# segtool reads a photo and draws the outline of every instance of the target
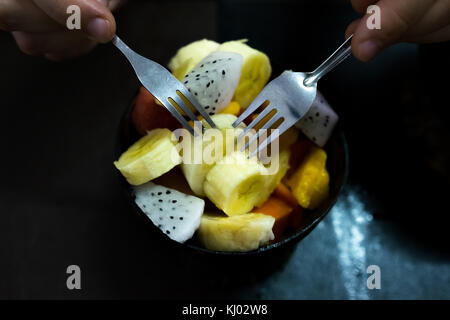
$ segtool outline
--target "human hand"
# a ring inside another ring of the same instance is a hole
[[[347,29],[346,37],[354,33],[352,41],[352,50],[355,57],[362,61],[367,61],[373,58],[388,46],[398,42],[429,43],[434,42],[438,42],[450,40],[450,0],[351,0],[353,8],[360,14],[366,14],[361,18],[351,23]],[[380,7],[381,23],[381,29],[376,29],[370,30],[367,26],[367,21],[370,16],[366,12],[368,5],[376,5]]]
[[[11,32],[19,47],[24,53],[32,55],[42,55],[51,60],[61,60],[75,57],[86,53],[93,49],[97,43],[105,43],[111,40],[116,30],[115,20],[111,11],[120,5],[121,0],[0,0],[0,29]],[[66,25],[68,17],[67,8],[72,5],[80,6],[81,16],[81,30],[69,30]]]

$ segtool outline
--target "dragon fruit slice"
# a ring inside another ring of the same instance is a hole
[[[325,145],[330,137],[338,121],[339,117],[330,106],[321,93],[317,91],[317,95],[308,113],[300,120],[296,123],[296,127],[300,129],[306,136],[316,144],[321,147]]]
[[[191,238],[199,227],[202,214],[203,214],[205,203],[202,199],[182,193],[176,190],[149,182],[134,188],[135,202],[139,207],[162,232],[175,241],[182,243]]]
[[[211,115],[218,113],[230,103],[240,79],[241,72],[243,61],[243,56],[237,53],[225,52],[213,52],[201,61],[189,72],[185,76],[182,80],[183,83],[194,96],[202,107]]]

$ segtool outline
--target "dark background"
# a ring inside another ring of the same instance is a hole
[[[320,89],[340,115],[350,148],[350,177],[337,205],[317,228],[295,248],[293,254],[284,265],[268,276],[236,285],[226,271],[203,273],[198,265],[173,252],[151,235],[149,223],[132,213],[121,189],[113,166],[115,141],[120,118],[136,91],[138,82],[126,60],[110,45],[101,45],[87,56],[64,63],[53,63],[38,57],[27,57],[19,51],[10,35],[3,32],[0,36],[0,113],[1,175],[0,188],[0,298],[38,299],[43,298],[244,298],[260,299],[450,299],[449,210],[447,205],[450,181],[449,141],[450,131],[446,121],[449,117],[449,43],[420,46],[408,44],[396,45],[370,63],[365,64],[351,59],[321,80]],[[180,46],[201,38],[220,40],[249,38],[249,44],[267,53],[277,67],[309,72],[343,41],[345,28],[356,16],[348,1],[285,1],[281,0],[223,1],[133,1],[117,13],[118,34],[140,53],[165,65]],[[69,291],[66,287],[66,267],[72,264],[80,265],[82,272],[82,291]],[[382,289],[371,291],[366,288],[366,267],[373,264],[379,265],[382,273]],[[236,263],[236,270],[246,267]]]

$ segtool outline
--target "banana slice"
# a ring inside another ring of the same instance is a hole
[[[158,177],[162,175],[181,163],[181,158],[176,147],[176,139],[173,133],[168,129],[154,129],[135,143],[125,152],[121,156],[114,164],[131,185],[140,185]]]
[[[238,215],[229,217],[211,214],[203,214],[199,228],[197,232],[200,241],[207,249],[219,251],[237,251],[244,252],[254,250],[274,239],[274,235],[272,230],[275,220],[272,216],[256,213],[248,213],[250,214]]]
[[[177,79],[180,80],[185,76],[187,72],[194,68],[197,64],[212,52],[216,50],[219,45],[217,42],[205,39],[203,39],[191,43],[179,49],[177,53],[171,60],[168,66],[169,68]]]
[[[270,61],[267,55],[257,50],[252,48],[246,44],[247,40],[240,40],[236,41],[230,41],[222,44],[215,50],[220,51],[239,53],[244,57],[241,77],[237,88],[235,92],[233,100],[238,102],[243,109],[246,109],[261,91],[265,86],[271,75],[272,70]]]
[[[259,207],[267,200],[286,174],[290,167],[289,162],[291,153],[289,149],[282,149],[279,153],[278,159],[273,159],[278,163],[270,163],[268,169],[270,174],[267,178],[266,186],[261,192],[260,200],[254,204]],[[271,166],[274,165],[273,172]]]
[[[200,163],[183,163],[181,166],[182,171],[189,185],[196,195],[201,196],[205,196],[204,188],[203,186],[208,172],[215,164],[218,160],[222,159],[227,147],[226,142],[227,129],[234,130],[232,125],[238,117],[231,114],[219,114],[211,117],[216,126],[220,131],[223,140],[222,143],[223,151],[219,154],[209,154],[210,158],[209,161],[203,161]],[[208,156],[208,150],[212,150],[215,146],[211,145],[216,142],[213,140],[204,140],[200,146],[202,146],[199,151],[194,145],[194,141],[190,146],[191,154],[195,152],[201,152],[203,156]],[[209,124],[205,121],[202,121],[205,128],[209,128]],[[241,124],[238,128],[245,128],[245,124]]]
[[[248,160],[247,154],[240,152],[234,152],[226,156],[211,169],[206,176],[204,184],[204,191],[208,198],[220,209],[230,216],[242,214],[250,212],[257,202],[265,201],[260,197],[265,196],[262,192],[266,186],[269,175],[266,168],[254,158]]]

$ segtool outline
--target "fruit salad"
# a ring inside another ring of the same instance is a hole
[[[220,44],[214,41],[203,39],[181,48],[171,60],[168,67],[176,78],[181,81],[210,116],[218,128],[212,129],[199,115],[198,120],[203,128],[199,136],[188,139],[177,134],[181,126],[162,104],[143,87],[139,91],[131,116],[132,124],[142,137],[127,149],[114,164],[132,187],[137,205],[164,235],[177,242],[195,241],[207,249],[218,251],[251,251],[280,240],[289,233],[299,228],[308,212],[319,207],[328,196],[330,178],[327,169],[327,155],[324,148],[339,118],[319,92],[308,114],[272,144],[278,148],[269,157],[269,161],[264,162],[261,157],[248,158],[248,154],[235,146],[239,134],[246,126],[244,122],[234,129],[233,123],[263,89],[271,76],[272,69],[268,55],[249,46],[246,40],[231,41]],[[207,161],[189,161],[208,149],[212,157]],[[207,133],[214,130],[214,139],[206,139]]]

